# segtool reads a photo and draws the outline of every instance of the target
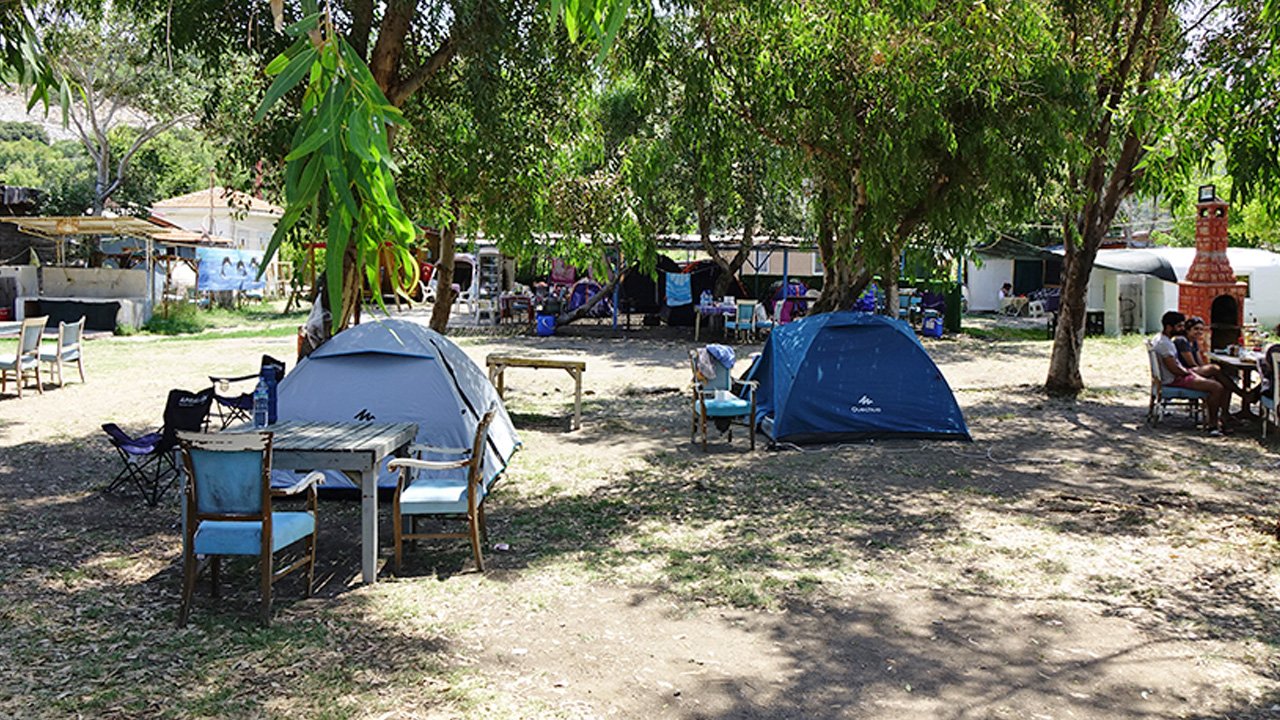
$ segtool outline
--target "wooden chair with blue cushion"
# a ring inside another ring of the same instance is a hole
[[[757,301],[740,300],[736,302],[735,312],[732,319],[725,319],[725,332],[734,331],[735,338],[739,341],[754,339],[757,328],[756,319],[756,312]]]
[[[1209,396],[1205,392],[1167,385],[1162,382],[1160,368],[1160,360],[1149,340],[1147,346],[1151,376],[1151,384],[1147,422],[1152,427],[1158,426],[1169,406],[1182,405],[1187,407],[1193,423],[1198,424],[1203,402]]]
[[[187,476],[183,562],[184,578],[178,625],[185,626],[196,584],[202,570],[201,561],[207,559],[213,596],[218,596],[219,560],[224,556],[259,556],[262,625],[270,625],[273,582],[305,566],[307,570],[306,595],[310,595],[314,579],[317,527],[316,484],[324,479],[320,473],[310,473],[289,489],[271,491],[271,432],[206,434],[179,432]],[[273,511],[272,496],[293,495],[308,492],[304,511]],[[273,569],[275,553],[300,541],[305,543],[301,556],[279,571]]]
[[[728,432],[728,440],[732,442],[732,424],[743,425],[747,428],[751,450],[755,448],[756,381],[736,381],[732,378],[730,368],[718,367],[714,378],[707,378],[699,368],[699,351],[690,350],[690,363],[693,376],[692,391],[692,423],[691,440],[696,441],[700,429],[702,447],[705,452],[707,445],[707,426],[709,421],[722,425]]]
[[[17,384],[17,394],[21,399],[25,378],[34,376],[38,390],[42,395],[43,389],[39,371],[40,363],[40,344],[48,318],[44,317],[25,318],[20,325],[18,353],[11,355],[0,356],[0,392],[4,392],[8,377],[12,374]]]
[[[56,373],[59,388],[64,384],[63,365],[75,363],[78,369],[81,382],[85,382],[85,377],[81,347],[81,340],[86,319],[83,315],[76,323],[59,322],[57,345],[53,353],[40,353],[40,361],[49,365],[49,376],[52,383]]]
[[[388,465],[389,469],[401,471],[393,502],[393,525],[395,565],[397,571],[401,569],[404,541],[422,539],[470,539],[477,570],[484,572],[482,544],[486,535],[484,501],[490,493],[499,473],[486,478],[483,471],[488,430],[497,408],[492,406],[479,420],[472,446],[468,448],[440,448],[417,444],[409,447],[411,457],[393,459]],[[421,516],[466,519],[468,526],[467,532],[417,532],[417,523]],[[410,530],[405,532],[403,517],[410,516]]]

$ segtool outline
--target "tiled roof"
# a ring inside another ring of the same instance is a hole
[[[246,208],[252,212],[259,212],[276,215],[283,215],[283,209],[261,199],[253,197],[241,192],[216,186],[210,189],[206,189],[158,201],[152,205],[152,209],[176,209],[180,208],[207,209],[212,205],[215,210],[233,205],[239,208]]]

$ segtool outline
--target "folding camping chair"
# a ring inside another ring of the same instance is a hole
[[[274,372],[274,379],[277,384],[284,378],[286,363],[268,356],[263,354],[259,373],[234,377],[226,377],[208,376],[212,385],[213,411],[210,420],[216,419],[219,429],[224,430],[233,425],[241,422],[248,423],[252,420],[253,404],[252,394],[256,386],[256,381],[268,372]],[[236,394],[230,394],[230,384],[254,380],[254,387],[249,387],[247,392]]]
[[[160,430],[135,437],[130,436],[113,423],[106,423],[101,426],[120,457],[123,467],[106,489],[107,494],[117,492],[128,486],[135,488],[150,506],[156,506],[163,495],[174,483],[179,473],[174,457],[178,431],[198,431],[204,428],[212,400],[213,390],[209,389],[196,393],[175,389],[170,391],[164,412],[164,424]]]
[[[323,480],[321,472],[310,473],[289,489],[279,492],[271,490],[271,432],[210,434],[181,433],[180,438],[187,478],[183,558],[184,581],[177,625],[185,626],[203,560],[207,559],[213,595],[217,597],[220,556],[259,556],[262,623],[265,627],[270,623],[272,587],[277,580],[303,567],[307,568],[306,596],[310,596],[313,587],[317,532],[317,499],[315,485]],[[274,512],[271,498],[307,491],[307,505],[305,511]],[[273,570],[274,553],[303,540],[306,546],[300,557],[279,571]]]

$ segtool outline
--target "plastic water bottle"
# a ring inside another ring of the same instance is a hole
[[[275,372],[270,372],[266,377],[268,396],[268,424],[273,425],[277,422],[278,416],[278,382]]]
[[[253,423],[254,427],[267,427],[269,419],[269,391],[266,378],[262,376],[253,393],[252,399],[253,413]]]

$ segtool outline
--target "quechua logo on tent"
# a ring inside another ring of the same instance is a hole
[[[359,410],[354,416],[355,420],[368,422],[376,419],[374,415],[369,412],[367,408]]]
[[[863,394],[850,409],[852,413],[878,413],[882,412],[882,408],[876,405],[874,400],[867,395]]]

